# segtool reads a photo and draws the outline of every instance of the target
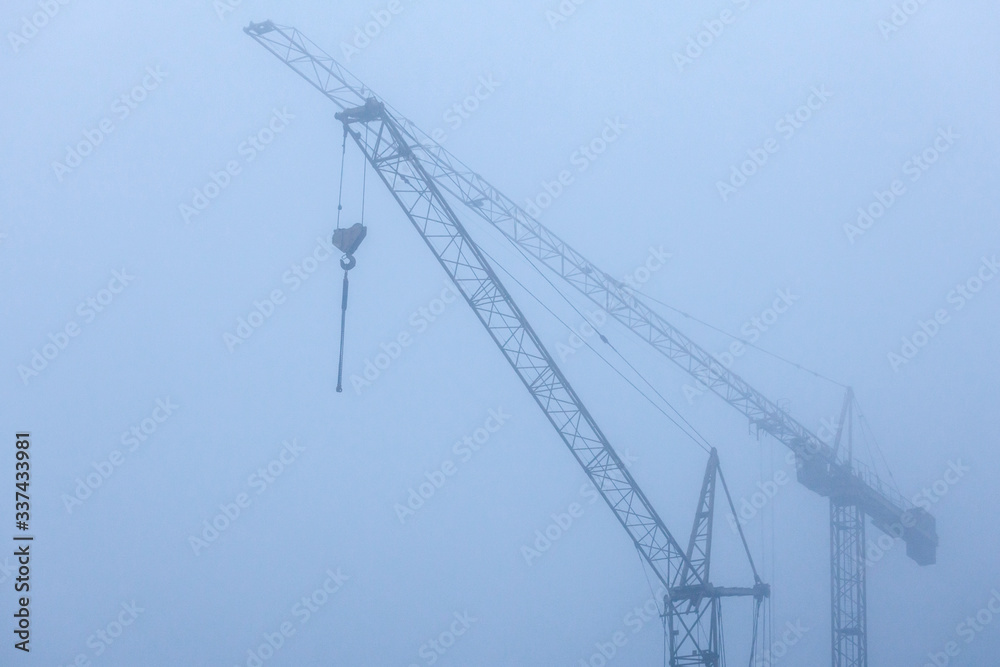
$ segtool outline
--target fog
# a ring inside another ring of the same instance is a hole
[[[7,539],[31,534],[30,590],[18,592],[17,541],[0,551],[2,665],[664,665],[663,593],[653,571],[356,144],[347,140],[334,103],[243,32],[248,23],[267,20],[302,31],[385,102],[821,439],[834,443],[847,386],[858,399],[850,431],[855,462],[937,520],[937,563],[921,567],[869,521],[866,534],[869,665],[992,665],[1000,651],[1000,452],[1000,348],[1000,189],[999,10],[995,3],[892,2],[788,6],[745,0],[699,4],[576,0],[496,3],[189,0],[179,3],[9,0],[0,11],[0,131],[5,158],[0,164],[0,474]],[[538,271],[498,230],[450,196],[455,212],[671,533],[687,546],[708,456],[698,442],[717,448],[739,519],[717,498],[712,583],[753,586],[736,523],[771,594],[758,664],[824,666],[831,656],[830,501],[799,484],[791,451],[549,270]],[[343,271],[329,239],[339,222],[345,228],[362,220],[369,230],[350,273],[342,393],[336,393]],[[748,663],[751,605],[735,599],[724,604],[729,664]],[[16,455],[18,433],[30,433],[30,529],[16,529]],[[22,596],[30,596],[30,653],[15,648]]]

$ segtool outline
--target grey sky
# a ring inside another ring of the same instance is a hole
[[[0,13],[0,133],[6,157],[0,164],[0,438],[0,479],[13,483],[13,433],[32,432],[32,652],[24,657],[12,648],[13,582],[1,556],[2,664],[70,665],[81,654],[94,665],[241,665],[285,624],[293,631],[264,665],[412,665],[450,665],[579,665],[620,630],[629,639],[609,664],[662,664],[660,624],[635,613],[652,595],[640,559],[608,508],[593,499],[583,474],[463,301],[451,301],[445,276],[381,183],[369,172],[365,220],[370,229],[352,276],[343,392],[335,394],[341,272],[326,248],[335,223],[342,131],[332,104],[241,31],[253,19],[297,27],[443,145],[611,275],[636,281],[642,292],[854,388],[899,489],[909,499],[927,490],[941,539],[937,565],[920,569],[897,542],[868,567],[871,665],[923,665],[955,641],[954,665],[987,665],[1000,650],[1000,618],[972,633],[964,622],[1000,596],[998,349],[998,86],[997,5],[989,2],[787,6],[750,0],[705,3],[603,2],[523,2],[269,2],[95,3],[11,0]],[[706,457],[520,287],[500,274],[616,448],[633,458],[632,472],[675,534],[686,540]],[[753,552],[771,585],[776,639],[787,625],[806,629],[775,665],[829,664],[829,505],[791,479],[745,524]],[[738,505],[791,467],[781,444],[749,436],[745,419],[615,323],[598,327],[717,448]],[[839,414],[843,390],[753,350],[733,357],[732,368],[814,430]],[[466,215],[470,232],[540,300],[577,329],[583,321],[494,231]],[[732,530],[719,523],[718,583],[749,585]],[[528,563],[522,549],[574,502],[583,513],[541,556]],[[362,155],[347,147],[343,222],[359,221]],[[725,353],[731,340],[665,308],[664,315],[713,353]],[[457,469],[411,516],[397,509],[447,461]],[[732,638],[745,629],[750,610],[734,605],[726,617]],[[229,338],[254,311],[266,313],[246,340]],[[120,618],[134,621],[109,643],[96,637]],[[228,526],[208,541],[204,523],[229,512]],[[455,445],[496,424],[478,451]],[[436,653],[428,643],[452,631],[455,645]],[[743,645],[734,640],[730,660],[743,662]],[[580,150],[601,136],[601,154]]]

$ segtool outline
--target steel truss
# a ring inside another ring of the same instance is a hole
[[[833,663],[834,667],[868,667],[865,540],[865,515],[859,505],[850,498],[832,497],[830,501],[831,527],[831,597],[833,602],[832,613],[832,643]]]
[[[920,565],[935,563],[938,540],[934,516],[889,492],[850,463],[837,460],[837,451],[734,373],[655,312],[623,284],[602,271],[392,108],[378,101],[394,129],[394,140],[406,154],[393,157],[404,160],[411,179],[419,173],[427,189],[432,189],[435,206],[447,206],[442,194],[449,194],[492,225],[531,256],[543,264],[697,380],[703,386],[745,415],[755,428],[774,437],[796,454],[799,482],[825,497],[848,490],[860,521],[852,524],[851,534],[831,523],[832,554],[842,553],[837,544],[863,544],[864,517],[868,515],[879,529],[906,542],[908,555]],[[378,96],[298,30],[267,21],[251,24],[244,30],[343,110],[360,109]],[[863,595],[858,595],[855,587],[834,585],[832,604],[834,618],[845,609],[863,609]],[[838,572],[848,572],[835,560],[831,564],[833,581],[865,581],[863,557],[852,565],[846,580]],[[665,542],[657,541],[646,545],[665,555],[658,557],[675,568],[677,558]],[[582,410],[579,415],[591,437],[601,439]],[[850,625],[860,634],[859,646],[867,646],[864,623]],[[833,667],[847,667],[864,662],[843,662],[834,651]],[[643,509],[642,521],[656,523],[651,510]]]

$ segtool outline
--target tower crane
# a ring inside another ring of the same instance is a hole
[[[422,163],[418,160],[392,113],[375,96],[369,96],[360,107],[344,107],[335,116],[362,152],[479,319],[527,389],[620,522],[667,592],[682,586],[693,590],[708,589],[704,568],[696,566],[674,538],[549,353]],[[668,592],[668,603],[679,607],[673,617],[680,628],[671,640],[671,663],[720,667],[723,653],[718,633],[711,632],[717,618],[696,613],[701,606],[693,594],[672,600]],[[769,590],[759,582],[753,589],[732,589],[731,596],[764,596]],[[268,23],[251,25],[247,31],[258,38],[280,29]]]
[[[751,588],[717,587],[712,584],[710,576],[717,481],[721,481],[732,518],[738,520],[735,507],[721,470],[717,450],[712,448],[702,484],[687,552],[687,562],[678,584],[667,592],[665,608],[665,632],[670,644],[671,667],[682,667],[704,665],[725,665],[721,656],[714,663],[705,658],[723,655],[719,649],[722,632],[722,599],[737,597],[749,597],[754,599],[753,627],[758,628],[763,601],[770,597],[770,588],[759,576],[740,524],[735,523],[756,584]],[[709,653],[700,655],[680,654],[672,648],[685,638],[692,628],[708,629]],[[770,667],[770,646],[762,654],[758,654],[757,635],[756,630],[752,637],[750,666]]]
[[[447,194],[493,226],[527,255],[557,275],[728,404],[741,412],[758,432],[770,435],[794,453],[798,480],[806,488],[830,500],[832,667],[868,667],[865,537],[866,517],[880,530],[905,542],[907,555],[921,566],[935,563],[938,540],[934,516],[888,489],[876,476],[840,453],[839,442],[833,447],[737,375],[643,302],[641,296],[596,266],[391,107],[298,30],[268,21],[250,24],[244,31],[340,107],[337,117],[349,127],[363,123],[376,131],[350,134],[462,292],[535,399],[607,501],[669,591],[691,564],[667,531],[531,329],[443,196]]]

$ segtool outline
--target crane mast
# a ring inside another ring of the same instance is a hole
[[[906,542],[908,556],[922,566],[935,563],[938,539],[934,517],[890,491],[816,435],[654,311],[624,285],[594,265],[391,107],[380,100],[368,87],[297,30],[266,22],[250,24],[244,31],[329,98],[345,113],[345,123],[355,114],[357,123],[367,113],[376,115],[364,122],[377,123],[385,141],[379,148],[400,152],[376,156],[354,131],[353,136],[419,231],[430,222],[413,212],[432,212],[464,240],[460,247],[480,260],[479,269],[499,291],[488,296],[513,308],[502,321],[520,323],[518,345],[525,341],[552,369],[545,381],[556,381],[560,397],[586,433],[588,448],[575,451],[576,434],[562,430],[566,424],[548,416],[583,466],[594,462],[589,456],[603,450],[606,441],[521,316],[464,231],[443,195],[449,194],[499,230],[505,236],[745,416],[756,429],[775,438],[795,453],[798,479],[805,487],[830,499],[833,667],[867,667],[865,517],[870,517],[877,528]],[[656,527],[656,541],[645,543],[647,560],[656,553],[658,577],[667,585],[684,556],[642,496],[608,445],[609,460],[615,460],[613,492],[637,501],[642,525]],[[465,296],[485,324],[489,322],[480,293]],[[515,367],[528,389],[545,411],[547,399],[535,393],[547,384],[534,385]],[[635,541],[628,519],[605,497]],[[407,174],[381,171],[383,166],[391,163],[394,168],[405,167]],[[501,346],[513,366],[518,357]],[[451,272],[442,254],[438,260]],[[499,333],[490,332],[500,345]]]

